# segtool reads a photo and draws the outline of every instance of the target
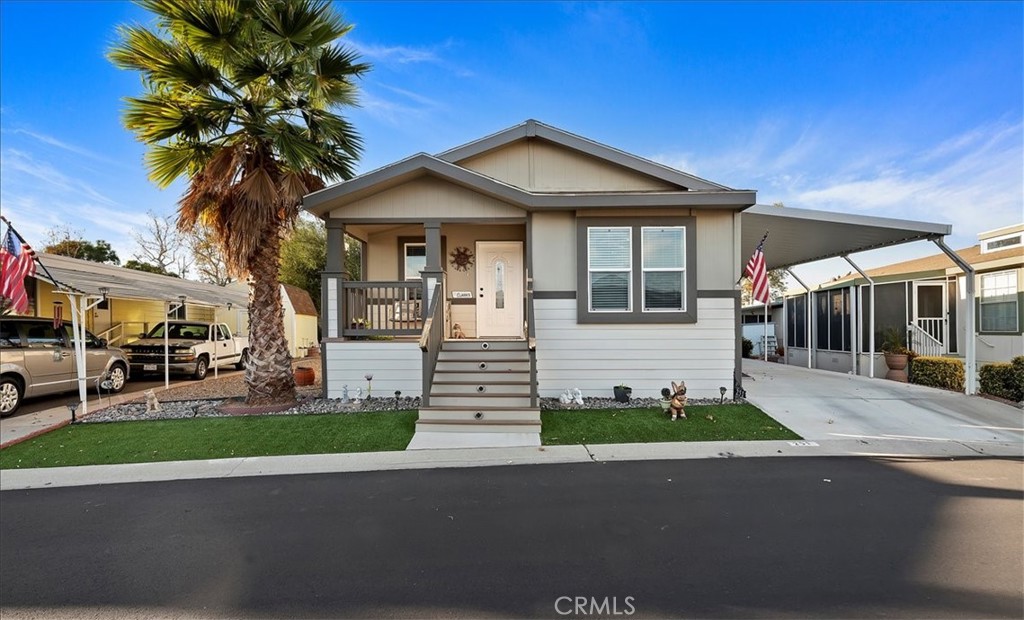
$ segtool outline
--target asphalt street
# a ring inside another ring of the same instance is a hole
[[[1021,459],[870,459],[845,457],[656,461],[423,470],[163,482],[4,492],[0,496],[0,605],[3,617],[421,617],[755,617],[1020,618],[1023,611],[1024,497]]]

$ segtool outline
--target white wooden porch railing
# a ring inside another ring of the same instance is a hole
[[[110,346],[119,346],[138,339],[140,333],[148,332],[148,323],[144,322],[124,322],[113,325],[108,329],[95,335],[99,338],[105,339]]]
[[[943,342],[934,336],[927,329],[915,324],[908,324],[908,342],[911,349],[919,355],[924,356],[940,356],[946,354],[946,348]],[[918,322],[925,321],[942,321],[942,319],[919,319]],[[943,335],[940,325],[939,337]]]

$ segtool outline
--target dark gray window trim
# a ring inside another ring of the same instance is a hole
[[[397,236],[398,275],[397,279],[400,281],[405,281],[405,263],[404,248],[406,244],[426,244],[426,236]],[[446,237],[442,234],[441,241],[441,249],[442,267],[445,263],[446,251]]]
[[[651,216],[647,217],[577,217],[576,243],[577,249],[577,323],[612,323],[623,324],[638,323],[657,324],[697,322],[696,249],[696,216]],[[589,312],[588,258],[587,229],[594,226],[631,226],[633,239],[632,250],[633,257],[632,282],[632,310],[628,312],[607,312],[595,313]],[[684,226],[686,231],[685,237],[686,251],[686,312],[642,312],[642,256],[641,229],[646,226]]]
[[[534,291],[534,299],[576,299],[577,295],[576,291]]]

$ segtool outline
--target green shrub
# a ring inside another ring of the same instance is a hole
[[[751,356],[753,349],[753,343],[750,339],[744,338],[742,340],[742,357],[747,358]]]
[[[1009,363],[993,363],[982,366],[979,373],[980,390],[984,393],[1017,402],[1024,400],[1024,356],[1018,356]]]
[[[910,376],[911,382],[922,385],[942,388],[963,392],[965,384],[965,372],[963,363],[960,359],[926,356],[918,356],[913,359],[910,365],[911,369]]]

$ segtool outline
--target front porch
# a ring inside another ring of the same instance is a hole
[[[324,395],[329,398],[355,397],[357,388],[363,397],[420,396],[421,404],[416,437],[409,448],[472,446],[539,445],[540,424],[533,329],[532,283],[529,277],[525,220],[480,224],[469,222],[429,222],[418,224],[346,223],[328,220],[328,266],[334,270],[323,273]]]

